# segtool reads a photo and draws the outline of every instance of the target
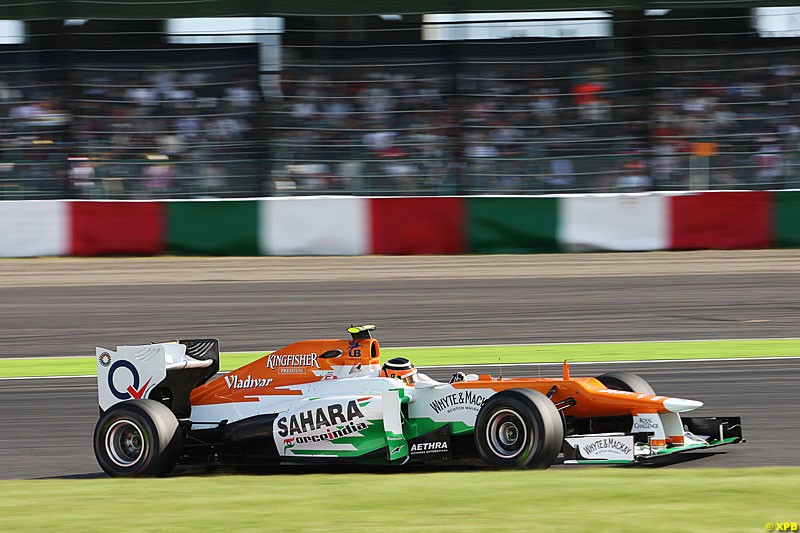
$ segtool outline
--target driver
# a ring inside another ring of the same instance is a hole
[[[406,358],[398,357],[386,361],[382,367],[380,375],[384,377],[394,378],[402,380],[407,385],[412,385],[418,381],[418,375],[416,367]]]

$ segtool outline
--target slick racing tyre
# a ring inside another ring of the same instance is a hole
[[[636,374],[625,372],[612,372],[596,376],[598,380],[609,389],[653,395],[655,395],[653,388],[648,382]],[[581,427],[578,431],[582,433],[626,433],[630,431],[632,427],[633,419],[631,415],[622,415],[624,416],[605,417],[592,419],[588,426]]]
[[[116,477],[143,476],[157,476],[166,474],[173,469],[176,464],[182,449],[182,437],[176,417],[165,405],[152,400],[144,399],[127,401],[114,405],[99,419],[94,432],[94,452],[100,466],[109,476]]]
[[[554,462],[562,447],[564,435],[564,430],[560,413],[550,399],[538,392],[526,389],[511,389],[497,394],[485,401],[478,415],[475,428],[476,447],[481,457],[491,465],[503,468],[529,468],[542,469],[547,468]]]
[[[603,383],[608,389],[655,395],[653,388],[648,382],[636,374],[625,372],[612,372],[598,376],[596,379]]]

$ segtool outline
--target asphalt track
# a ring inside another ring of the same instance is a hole
[[[340,338],[350,323],[376,323],[383,346],[412,346],[517,343],[752,338],[787,338],[800,336],[799,273],[772,273],[768,274],[726,274],[699,276],[640,276],[618,277],[483,279],[353,281],[286,283],[269,282],[52,287],[22,287],[0,288],[1,357],[81,355],[94,355],[94,348],[180,338],[219,337],[223,351],[268,350],[307,338]]]
[[[800,413],[796,408],[800,358],[765,360],[707,361],[574,365],[572,375],[598,375],[604,372],[622,370],[634,371],[646,378],[658,393],[704,401],[704,407],[693,413],[699,416],[742,416],[746,444],[727,447],[707,456],[697,453],[687,456],[691,461],[673,465],[669,468],[789,465],[800,466],[800,459],[794,444],[800,436]],[[0,479],[74,476],[79,477],[102,476],[93,456],[91,437],[98,414],[96,404],[96,380],[91,378],[0,380],[0,419],[3,429],[0,439]],[[489,365],[484,371],[507,377],[527,375],[549,377],[560,375],[560,365]],[[434,378],[443,379],[451,375],[453,368],[437,368],[426,371]]]
[[[218,336],[225,351],[270,349],[304,338],[341,337],[348,323],[371,322],[379,324],[379,336],[384,346],[798,337],[800,262],[795,251],[665,254],[591,254],[575,256],[498,256],[490,258],[324,258],[246,260],[247,268],[233,258],[193,260],[0,260],[0,357],[94,354],[94,347],[201,336]],[[630,367],[652,382],[658,393],[701,400],[707,404],[698,414],[742,417],[747,443],[723,454],[673,466],[713,466],[800,465],[795,446],[800,439],[800,418],[797,409],[800,361],[789,360],[658,363],[638,363]],[[0,478],[16,478],[97,475],[98,470],[91,451],[91,433],[97,417],[95,380],[78,378],[58,380],[0,380]],[[503,368],[503,374],[553,375],[555,366]],[[577,366],[573,374],[594,375],[620,365]]]

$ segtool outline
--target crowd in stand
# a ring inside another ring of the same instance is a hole
[[[275,107],[272,120],[273,174],[277,191],[291,193],[325,188],[389,193],[394,190],[444,192],[453,162],[452,137],[456,134],[458,120],[449,104],[443,76],[438,72],[407,74],[354,69],[331,74],[327,72],[310,75],[287,72],[282,81],[282,101]]]
[[[454,73],[432,69],[421,71],[401,67],[358,70],[327,69],[286,75],[280,114],[281,133],[273,138],[277,149],[275,178],[282,189],[350,188],[354,179],[379,191],[403,190],[411,192],[576,192],[703,188],[781,188],[795,185],[800,145],[800,69],[784,56],[754,55],[728,70],[668,58],[655,66],[657,71],[643,84],[640,73],[621,74],[612,66],[554,62],[546,66],[496,65],[484,61]]]
[[[771,188],[794,187],[798,185],[800,132],[800,66],[792,56],[777,57],[746,55],[737,58],[729,70],[720,71],[720,56],[703,71],[664,76],[659,89],[654,91],[650,123],[654,158],[652,171],[655,178],[666,183],[679,183],[688,179],[684,154],[692,153],[694,143],[706,143],[710,157],[711,185],[730,188]]]
[[[693,188],[779,188],[797,186],[800,142],[800,69],[787,54],[749,54],[728,70],[712,59],[657,58],[646,78],[619,62],[586,60],[540,64],[464,61],[456,69],[445,66],[316,67],[284,69],[277,92],[264,94],[253,71],[211,64],[134,68],[74,67],[65,80],[43,82],[34,75],[0,75],[0,199],[19,189],[64,190],[76,197],[144,197],[330,193],[407,194],[515,193],[674,190]]]
[[[241,196],[261,193],[261,147],[259,124],[262,101],[254,75],[231,68],[203,65],[181,69],[160,67],[138,69],[128,65],[124,68],[78,67],[71,69],[69,80],[42,85],[34,78],[0,78],[2,161],[0,165],[0,197],[27,192],[93,198],[114,197]]]
[[[66,132],[70,119],[59,86],[26,73],[0,74],[0,199],[14,196],[24,183],[28,188],[36,190],[63,190],[62,170],[64,165],[63,148],[67,139]]]
[[[115,193],[152,196],[252,194],[258,191],[258,160],[260,156],[258,124],[261,98],[253,75],[244,76],[234,70],[207,65],[182,69],[155,68],[138,72],[110,73],[98,68],[84,70],[76,69],[73,87],[79,92],[72,101],[73,123],[70,131],[76,147],[72,152],[75,162],[70,169],[70,183],[82,195],[94,194],[99,183],[104,185],[100,192],[111,186]],[[76,179],[88,169],[103,173],[103,179]]]

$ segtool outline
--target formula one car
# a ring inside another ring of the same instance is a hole
[[[350,327],[350,340],[315,340],[294,343],[220,376],[218,339],[186,340],[97,350],[100,417],[94,432],[94,451],[101,468],[111,476],[147,476],[168,474],[177,464],[238,465],[349,462],[380,464],[479,460],[499,468],[548,468],[563,453],[564,464],[641,463],[680,453],[743,441],[739,418],[687,418],[680,414],[701,407],[702,402],[656,395],[648,383],[636,375],[621,372],[573,379],[565,362],[562,378],[501,378],[457,372],[447,383],[436,381],[419,372],[406,358],[394,358],[381,365],[379,342],[370,335],[375,325]]]

